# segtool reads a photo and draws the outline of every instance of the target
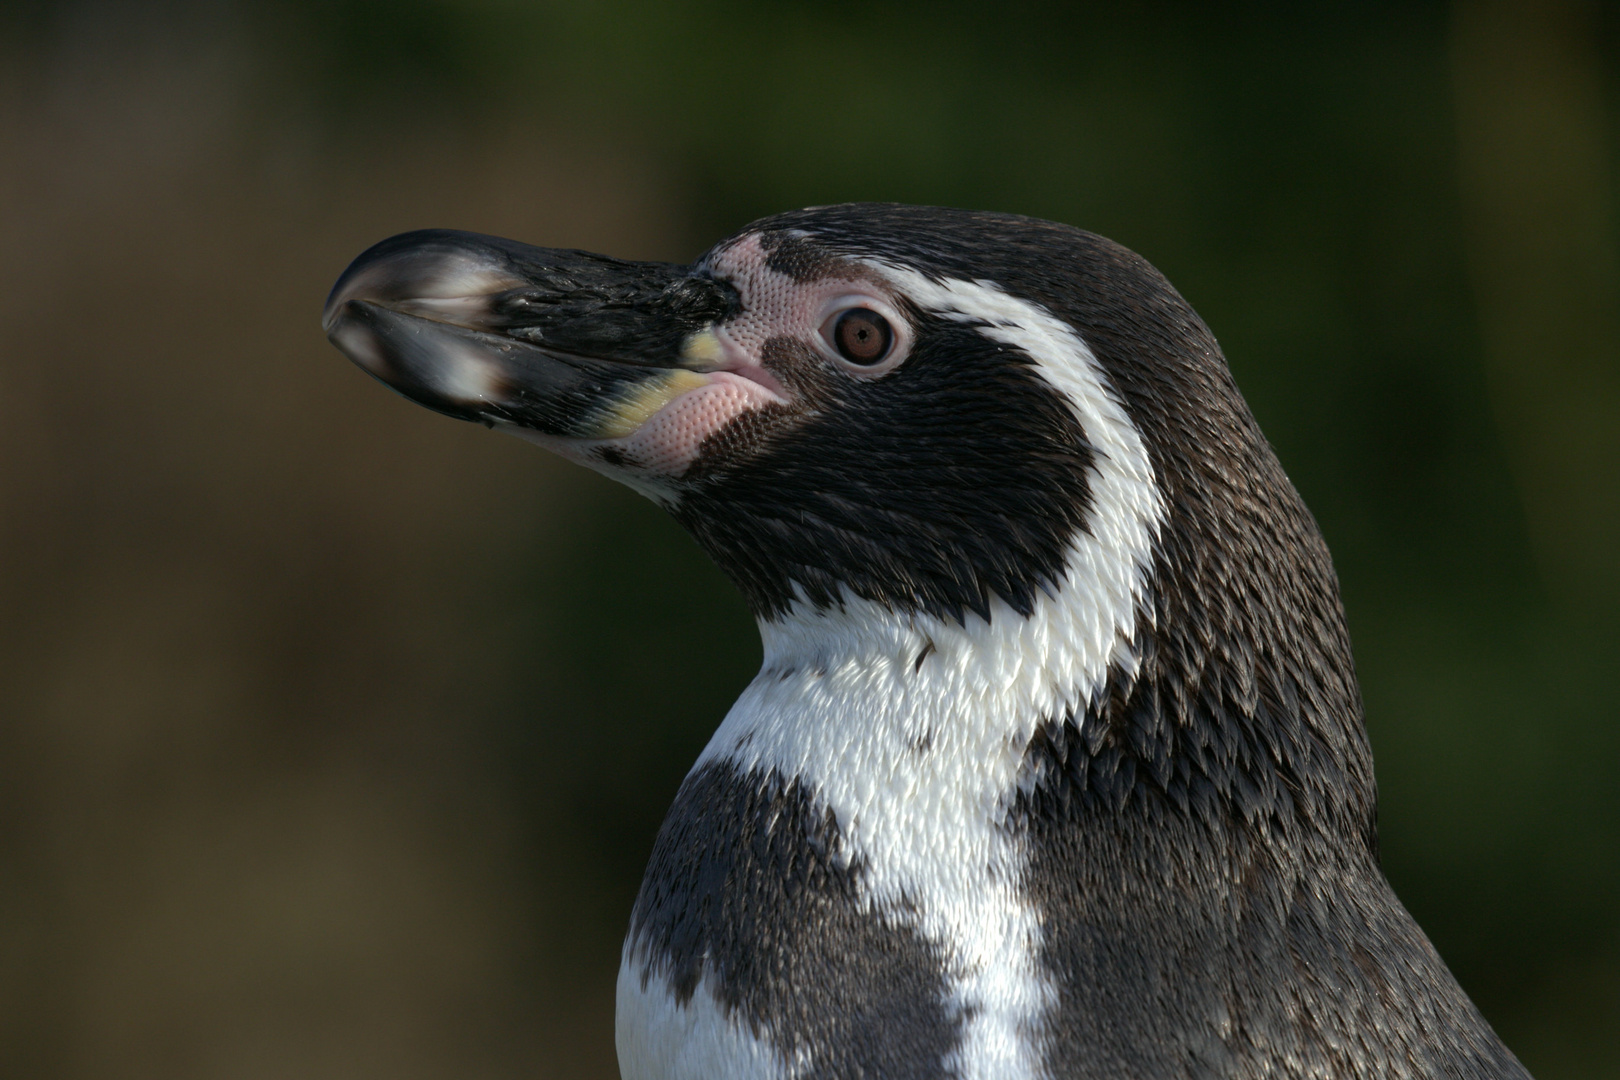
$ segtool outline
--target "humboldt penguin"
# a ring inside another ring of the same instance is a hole
[[[1235,386],[1214,336],[1177,291],[1139,255],[1079,228],[1004,214],[880,204],[809,208],[755,222],[688,265],[636,262],[441,229],[400,234],[359,255],[330,293],[323,323],[333,343],[373,376],[429,409],[506,430],[633,487],[670,511],[746,596],[763,636],[764,663],[691,769],[657,838],[624,945],[617,995],[617,1046],[625,1080],[787,1080],[1526,1077],[1386,883],[1378,861],[1373,770],[1336,578],[1322,537]]]

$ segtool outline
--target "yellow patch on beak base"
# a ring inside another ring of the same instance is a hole
[[[681,359],[685,365],[695,368],[712,367],[718,365],[722,357],[722,347],[712,328],[708,328],[690,335],[683,344],[681,351]]]
[[[666,369],[644,380],[627,386],[616,399],[604,403],[582,428],[581,437],[603,439],[620,438],[633,434],[654,414],[675,397],[708,384],[709,380],[702,375],[682,369]]]

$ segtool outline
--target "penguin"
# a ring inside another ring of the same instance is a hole
[[[323,324],[335,346],[392,389],[438,412],[500,428],[626,484],[667,508],[745,595],[762,636],[764,663],[690,770],[660,831],[632,915],[618,980],[616,1042],[624,1080],[978,1080],[1526,1077],[1392,891],[1379,867],[1374,774],[1337,582],[1323,538],[1239,393],[1211,330],[1150,263],[1116,243],[1070,226],[1006,214],[886,204],[847,204],[788,212],[753,223],[688,265],[634,262],[444,229],[403,233],[360,254],[330,292]]]

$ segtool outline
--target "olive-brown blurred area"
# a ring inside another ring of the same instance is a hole
[[[1541,1080],[1620,1076],[1620,270],[1616,227],[1620,25],[1612,9],[1564,0],[1282,4],[786,3],[264,0],[255,4],[12,3],[0,11],[0,1074],[29,1079],[613,1077],[612,988],[620,936],[655,829],[683,773],[759,659],[752,622],[722,576],[651,504],[516,441],[421,411],[370,380],[323,341],[317,320],[325,291],[353,254],[394,231],[444,225],[626,256],[686,260],[757,215],[802,205],[869,198],[980,207],[1054,218],[1110,235],[1156,262],[1201,312],[1336,553],[1381,781],[1383,860],[1396,887],[1488,1017]]]

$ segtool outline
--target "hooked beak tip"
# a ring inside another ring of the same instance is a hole
[[[351,302],[365,302],[472,327],[487,313],[491,296],[529,284],[508,265],[504,255],[476,234],[444,230],[421,230],[392,237],[367,249],[348,266],[333,287],[323,308],[323,325],[330,335]]]

